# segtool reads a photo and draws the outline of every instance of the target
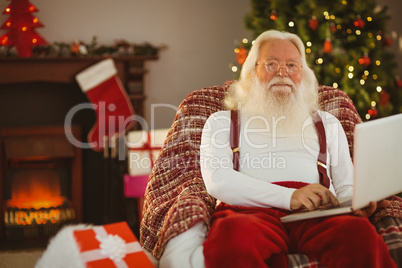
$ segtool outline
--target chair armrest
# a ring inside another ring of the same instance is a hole
[[[401,198],[397,196],[393,196],[389,198],[386,199],[390,201],[390,205],[385,208],[381,208],[376,210],[370,218],[370,221],[374,224],[375,224],[381,220],[382,218],[390,216],[391,217],[397,218],[401,218],[402,220],[402,198]]]

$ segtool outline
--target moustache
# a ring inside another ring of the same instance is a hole
[[[286,77],[274,77],[272,80],[267,83],[267,87],[270,88],[275,85],[285,85],[290,87],[294,90],[296,89],[296,85],[294,83],[290,78]]]

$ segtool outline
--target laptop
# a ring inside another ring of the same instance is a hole
[[[353,196],[340,198],[338,200],[341,205],[337,207],[319,209],[312,211],[304,211],[291,214],[280,218],[283,223],[313,218],[352,213],[352,211],[364,208],[372,201],[379,201],[383,199],[402,192],[402,114],[400,114],[358,124],[355,126],[354,143],[354,183]]]

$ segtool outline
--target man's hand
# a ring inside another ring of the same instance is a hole
[[[320,207],[327,207],[338,206],[339,204],[337,199],[332,193],[329,189],[320,184],[310,184],[299,189],[294,192],[291,198],[290,206],[291,210],[296,210],[304,207],[311,211],[316,209]]]
[[[372,215],[378,207],[379,208],[383,208],[387,207],[390,203],[390,201],[384,199],[378,202],[373,202],[375,201],[370,202],[369,206],[365,208],[358,210],[354,211],[353,214],[357,216],[368,217]]]

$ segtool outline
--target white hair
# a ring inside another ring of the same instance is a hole
[[[304,100],[313,107],[317,108],[318,94],[318,82],[312,69],[307,64],[304,45],[301,39],[296,35],[291,33],[274,30],[269,30],[264,32],[255,39],[241,70],[240,78],[237,82],[233,84],[229,90],[227,98],[225,100],[225,104],[228,109],[238,109],[239,102],[244,101],[249,93],[250,88],[252,85],[253,78],[256,74],[255,71],[255,67],[260,54],[260,48],[265,42],[277,39],[284,40],[288,40],[293,43],[300,53],[303,73],[302,80]]]

